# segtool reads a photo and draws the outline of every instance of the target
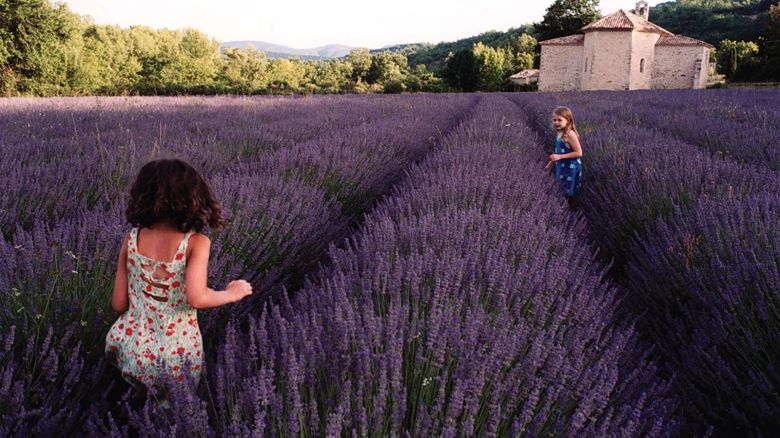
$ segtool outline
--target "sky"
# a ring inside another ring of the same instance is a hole
[[[97,24],[118,25],[124,27],[135,25],[173,29],[194,28],[221,42],[244,40],[263,41],[299,49],[307,49],[329,44],[341,44],[354,47],[380,48],[385,46],[404,43],[453,41],[493,30],[502,31],[541,20],[547,8],[553,0],[436,0],[396,0],[388,2],[357,0],[274,0],[224,0],[216,1],[194,0],[64,0],[70,10],[78,14],[91,16]],[[622,9],[634,9],[635,0],[600,0],[599,7],[603,15]],[[652,6],[662,2],[649,0],[652,21]]]

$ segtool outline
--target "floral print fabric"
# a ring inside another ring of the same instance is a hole
[[[164,370],[178,380],[183,380],[182,367],[189,362],[191,374],[197,383],[200,376],[202,365],[202,339],[197,320],[197,311],[185,299],[184,283],[187,244],[192,232],[185,234],[172,261],[164,262],[141,255],[138,251],[137,242],[139,229],[134,227],[127,237],[127,262],[129,307],[112,326],[107,335],[105,352],[110,362],[120,370],[124,379],[135,387],[140,383],[150,387]]]

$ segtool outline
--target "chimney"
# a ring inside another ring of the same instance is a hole
[[[649,22],[649,7],[648,2],[644,0],[641,0],[636,3],[634,14],[640,16]]]

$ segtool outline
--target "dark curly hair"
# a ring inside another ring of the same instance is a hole
[[[142,167],[133,184],[130,193],[130,199],[126,213],[127,220],[135,227],[147,227],[163,219],[171,219],[181,232],[187,232],[193,229],[199,232],[207,225],[212,229],[220,229],[224,224],[220,206],[207,182],[194,168],[182,160],[174,159],[162,159],[148,162]]]

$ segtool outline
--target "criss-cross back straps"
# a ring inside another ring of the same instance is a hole
[[[140,275],[142,280],[153,287],[165,290],[169,289],[174,281],[176,275],[176,271],[181,270],[181,264],[185,262],[186,258],[186,253],[189,237],[194,233],[191,231],[185,234],[179,244],[172,260],[170,261],[161,261],[141,254],[138,250],[138,239],[139,229],[134,227],[131,242],[134,247],[131,252],[138,256],[137,259],[140,269]]]

